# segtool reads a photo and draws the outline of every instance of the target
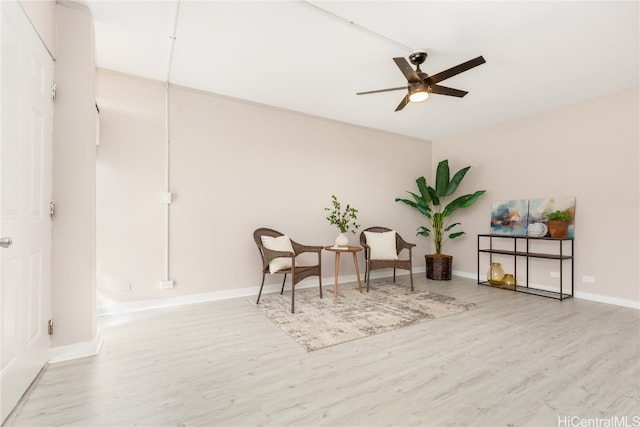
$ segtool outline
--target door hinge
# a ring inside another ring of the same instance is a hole
[[[4,238],[0,238],[0,247],[3,248],[9,248],[13,243],[11,237],[2,237]]]
[[[53,335],[54,330],[54,326],[53,321],[51,318],[48,322],[48,335]]]
[[[56,211],[55,201],[51,201],[50,204],[50,209],[49,214],[51,219],[53,220],[55,217],[55,209]]]
[[[50,95],[52,100],[55,100],[56,98],[56,93],[57,87],[56,83],[52,83],[50,89]]]

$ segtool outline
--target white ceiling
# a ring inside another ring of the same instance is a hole
[[[475,1],[169,1],[85,1],[94,17],[97,67],[103,68],[182,85],[232,97],[419,138],[433,140],[639,85],[639,2]],[[391,58],[404,55],[423,47],[430,53],[422,69],[431,75],[483,54],[487,63],[439,83],[470,92],[464,99],[434,94],[426,103],[410,104],[398,113],[393,111],[406,93],[402,91],[356,96],[356,92],[402,86],[407,82]],[[175,41],[170,69],[171,36],[175,27]]]

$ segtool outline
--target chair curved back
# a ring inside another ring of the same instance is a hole
[[[385,227],[378,226],[370,227],[361,231],[359,240],[361,245],[364,249],[365,260],[369,260],[370,256],[370,248],[367,244],[366,238],[365,231],[370,232],[374,232],[378,233],[383,232],[388,232],[392,230]],[[365,279],[366,277],[366,270],[365,272]]]
[[[274,274],[284,274],[282,285],[281,294],[283,293],[287,274],[291,275],[292,294],[291,311],[294,314],[295,294],[295,285],[300,281],[311,276],[318,276],[320,296],[322,298],[321,258],[322,246],[310,246],[301,244],[289,239],[295,256],[301,253],[309,252],[317,254],[317,264],[313,265],[298,265],[293,259],[291,267],[274,272]],[[269,264],[275,257],[282,256],[282,252],[279,252],[267,249],[262,242],[262,237],[267,236],[277,238],[285,234],[273,229],[263,227],[256,229],[253,233],[253,237],[261,256],[262,264],[262,280],[256,304],[259,303],[265,280],[266,273],[269,272]]]
[[[360,235],[360,242],[364,249],[366,259],[370,256],[369,251],[369,247],[367,244],[365,232],[374,232],[379,233],[388,232],[393,230],[389,228],[380,226],[374,226],[363,230]],[[415,244],[407,243],[396,231],[396,251],[399,255],[403,249],[409,249],[411,255],[411,248],[415,246]]]
[[[366,264],[365,275],[365,279],[367,283],[367,291],[369,290],[370,274],[371,270],[393,268],[393,279],[395,283],[396,272],[396,268],[404,269],[409,271],[412,291],[414,290],[412,271],[412,248],[417,245],[407,242],[401,237],[399,233],[395,232],[396,242],[396,253],[399,255],[404,249],[408,249],[408,258],[392,260],[377,260],[371,258],[370,246],[368,245],[365,232],[383,233],[393,231],[392,229],[381,226],[375,226],[364,229],[360,234],[360,242],[364,249],[365,260]]]
[[[268,228],[259,228],[254,231],[253,236],[255,242],[258,248],[263,264],[263,271],[266,271],[268,267],[268,262],[265,257],[264,250],[265,248],[261,238],[262,236],[279,237],[285,234],[276,230]]]

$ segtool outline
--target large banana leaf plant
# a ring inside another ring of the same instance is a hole
[[[448,160],[442,160],[437,166],[435,188],[428,185],[424,177],[420,177],[416,181],[419,190],[419,194],[408,191],[414,199],[395,198],[395,201],[404,203],[414,208],[427,217],[430,227],[423,226],[419,227],[417,235],[431,237],[434,243],[436,254],[440,255],[445,239],[454,239],[463,235],[465,231],[452,231],[455,227],[462,224],[457,222],[451,223],[451,216],[459,209],[468,207],[474,204],[486,190],[481,190],[458,197],[447,203],[447,197],[452,195],[456,190],[470,168],[470,165],[458,171],[450,180],[450,172]]]

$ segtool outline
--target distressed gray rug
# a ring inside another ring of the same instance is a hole
[[[291,291],[283,293],[263,294],[260,303],[256,307],[269,319],[308,351],[312,351],[368,336],[466,311],[477,307],[477,304],[461,302],[452,297],[424,290],[411,291],[408,284],[373,283],[369,293],[363,290],[361,295],[354,284],[341,285],[337,298],[333,299],[333,287],[323,287],[323,298],[319,299],[319,291],[317,287],[296,290],[295,301],[295,314],[291,313]],[[250,302],[255,305],[255,299]]]

